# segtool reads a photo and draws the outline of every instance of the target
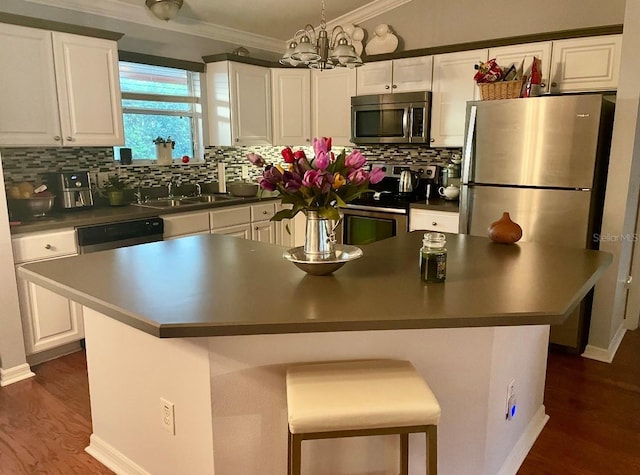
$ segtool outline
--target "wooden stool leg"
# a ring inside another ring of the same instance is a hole
[[[409,437],[408,433],[400,434],[400,475],[408,475],[408,452],[409,446],[408,437]]]
[[[289,471],[289,475],[301,475],[301,452],[302,436],[298,434],[290,434],[290,442]]]
[[[426,445],[427,467],[426,475],[437,475],[437,426],[433,425],[427,427],[426,436]]]

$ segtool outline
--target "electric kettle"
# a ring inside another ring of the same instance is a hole
[[[401,171],[399,182],[399,194],[408,194],[412,193],[416,190],[419,180],[419,173],[409,169],[405,169]]]

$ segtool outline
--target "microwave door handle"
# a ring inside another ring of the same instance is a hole
[[[405,108],[405,112],[403,115],[403,136],[406,140],[410,138],[410,134],[408,112],[407,108]]]
[[[409,106],[409,123],[408,134],[409,142],[412,142],[413,135],[414,119],[414,110],[413,106]]]

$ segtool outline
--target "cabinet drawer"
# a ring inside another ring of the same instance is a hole
[[[208,232],[210,228],[209,221],[209,212],[201,212],[187,213],[182,213],[175,215],[167,215],[163,216],[164,226],[164,237],[166,238],[202,232]]]
[[[267,203],[263,204],[257,204],[251,205],[251,222],[270,220],[275,214],[275,203]]]
[[[231,226],[248,223],[251,221],[251,212],[249,206],[244,206],[240,207],[236,207],[217,210],[210,212],[211,229]]]
[[[411,210],[410,215],[410,231],[417,230],[427,230],[451,233],[459,233],[459,213],[428,210]]]
[[[13,238],[12,243],[15,264],[31,261],[46,259],[77,254],[77,247],[76,234],[74,229],[68,229],[54,232],[35,233]]]

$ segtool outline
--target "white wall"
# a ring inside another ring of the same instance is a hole
[[[625,0],[612,0],[605,2],[598,0],[540,0],[533,3],[504,0],[448,0],[413,0],[413,1],[364,22],[359,25],[367,31],[365,42],[371,38],[375,26],[381,23],[389,24],[399,37],[401,46],[408,50],[498,38],[599,26],[622,24],[625,10]]]
[[[602,235],[630,236],[634,233],[640,183],[640,153],[633,154],[634,148],[638,148],[639,124],[638,118],[640,91],[640,83],[637,78],[640,73],[640,61],[636,52],[640,44],[640,0],[627,0],[625,16],[619,87],[617,94],[617,103],[604,212]],[[629,272],[632,247],[634,243],[627,238],[601,242],[601,249],[610,252],[614,255],[614,262],[602,279],[596,286],[588,351],[601,349],[611,356],[615,351],[614,345],[616,335],[624,325],[626,294],[624,283]],[[629,292],[640,293],[640,283],[638,278]]]
[[[0,385],[8,384],[13,379],[21,379],[15,371],[16,368],[22,368],[19,372],[27,377],[31,375],[26,364],[25,352],[19,307],[10,232],[8,212],[4,185],[0,189],[0,273],[1,277],[0,296]],[[0,183],[4,183],[3,171],[0,166]]]

